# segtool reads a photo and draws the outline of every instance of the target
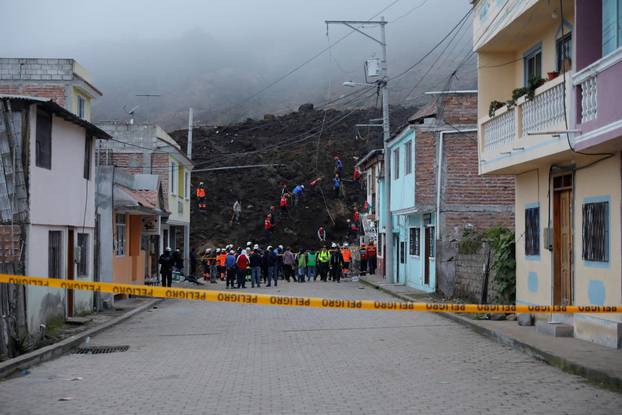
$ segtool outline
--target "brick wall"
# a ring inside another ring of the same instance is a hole
[[[73,67],[74,61],[71,59],[25,58],[0,58],[0,81],[6,80],[11,81],[33,80],[48,81],[71,81],[73,78]]]
[[[471,94],[446,94],[441,97],[439,108],[441,112],[441,118],[451,124],[477,124],[477,93]]]
[[[446,168],[443,186],[443,203],[447,205],[454,204],[501,205],[514,206],[514,176],[479,176],[478,171],[478,153],[477,132],[460,134],[444,134],[444,161]]]
[[[415,203],[420,209],[433,208],[435,204],[436,196],[436,137],[434,132],[417,130],[416,132],[415,147]]]
[[[65,106],[66,99],[65,94],[65,86],[62,84],[34,83],[28,83],[26,82],[17,84],[13,83],[12,84],[0,82],[0,94],[4,94],[23,95],[39,97],[52,99],[61,106]]]

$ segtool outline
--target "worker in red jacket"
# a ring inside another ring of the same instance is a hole
[[[264,224],[265,238],[267,242],[271,242],[273,224],[272,221],[271,216],[269,213],[264,220]]]
[[[246,250],[242,250],[241,254],[237,257],[236,261],[237,273],[237,288],[246,288],[245,285],[247,271],[250,261]]]

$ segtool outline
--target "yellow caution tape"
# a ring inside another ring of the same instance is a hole
[[[544,305],[488,305],[466,304],[426,303],[369,300],[335,299],[312,297],[283,296],[263,294],[219,291],[196,289],[164,287],[69,280],[49,278],[0,274],[0,283],[7,283],[55,288],[103,292],[117,294],[125,294],[137,296],[220,302],[282,306],[329,308],[423,312],[487,313],[622,313],[622,306],[566,306]]]

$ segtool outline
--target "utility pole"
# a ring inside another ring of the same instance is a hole
[[[389,153],[388,144],[390,137],[389,104],[388,75],[386,33],[386,24],[388,23],[383,16],[378,20],[361,21],[331,20],[324,21],[327,25],[332,24],[339,24],[344,25],[370,39],[380,45],[382,50],[381,77],[376,83],[370,84],[357,84],[350,82],[343,84],[350,86],[360,85],[370,87],[379,87],[382,91],[382,107],[383,111],[382,124],[373,125],[369,125],[383,128],[384,174],[384,196],[385,248],[383,252],[385,264],[384,271],[386,276],[390,275],[393,282],[393,242],[392,217],[390,208],[391,192],[391,158]],[[380,39],[378,39],[362,30],[363,29],[355,26],[378,26],[380,29]]]

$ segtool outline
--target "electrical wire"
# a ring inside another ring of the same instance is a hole
[[[420,4],[412,8],[405,13],[401,15],[389,22],[390,23],[394,23],[408,16],[413,12],[418,9],[425,5],[428,1],[429,0],[423,0]]]

